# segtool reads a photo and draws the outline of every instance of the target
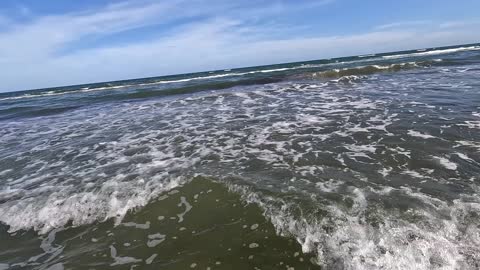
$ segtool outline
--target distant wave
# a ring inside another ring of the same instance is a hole
[[[303,64],[301,65],[287,68],[267,69],[263,69],[246,72],[236,72],[212,75],[195,77],[173,80],[160,80],[152,82],[142,83],[135,83],[119,85],[110,86],[92,87],[83,87],[76,90],[66,90],[31,93],[17,96],[13,96],[2,98],[0,98],[0,101],[4,101],[21,99],[38,98],[50,96],[91,92],[97,91],[119,89],[131,87],[137,87],[146,86],[167,84],[182,83],[194,81],[207,80],[231,77],[239,77],[248,75],[259,74],[272,73],[292,70],[317,68],[323,66],[332,65],[330,64],[320,64],[316,65],[308,64]],[[343,62],[339,64],[344,64],[349,62]],[[238,85],[242,85],[241,81]]]
[[[432,65],[435,61],[424,61],[422,62],[411,62],[401,63],[386,65],[371,65],[340,69],[335,69],[313,73],[312,76],[315,78],[337,78],[345,76],[350,76],[369,75],[381,72],[389,72],[405,70],[421,67],[427,67]]]
[[[218,90],[231,88],[237,86],[241,86],[256,85],[274,83],[282,81],[280,78],[273,78],[271,77],[269,78],[248,79],[237,81],[228,81],[199,84],[182,87],[171,88],[167,89],[147,91],[143,91],[119,95],[112,98],[117,99],[134,99],[156,97],[176,95],[185,94],[190,94],[203,91],[210,90]]]
[[[180,87],[175,87],[164,89],[151,89],[142,91],[130,92],[126,92],[120,91],[110,95],[95,97],[95,102],[110,101],[116,101],[162,97],[175,95],[190,94],[210,90],[219,90],[226,89],[238,86],[259,85],[280,82],[282,79],[278,77],[265,77],[261,78],[248,78],[237,81],[214,81]],[[58,106],[46,107],[22,106],[8,109],[0,110],[0,120],[16,118],[26,118],[51,115],[63,113],[67,111],[80,108],[83,105],[77,105],[73,106]],[[50,95],[58,95],[69,94],[73,92],[84,92],[89,90],[77,90],[79,91],[61,92],[53,94],[52,93],[43,95],[39,94],[35,96],[39,97]]]
[[[295,70],[303,70],[323,68],[335,65],[340,65],[371,62],[371,59],[360,60],[344,61],[337,63],[315,64],[303,64],[296,66],[283,68],[269,69],[262,69],[244,72],[235,72],[195,77],[173,80],[161,80],[152,82],[124,84],[120,85],[111,85],[96,87],[83,87],[76,90],[66,90],[48,91],[1,98],[0,101],[48,97],[70,94],[78,94],[99,91],[119,89],[124,89],[130,87],[136,87],[183,83],[194,81],[206,81],[193,85],[188,85],[148,91],[141,91],[125,94],[119,94],[122,96],[135,98],[137,97],[162,96],[185,93],[190,93],[207,90],[215,90],[228,88],[240,85],[262,84],[281,81],[277,78],[268,78],[264,77],[258,78],[249,78],[248,75],[273,73]],[[358,66],[350,68],[327,70],[313,73],[313,77],[330,78],[334,78],[352,75],[368,75],[379,72],[388,71],[397,71],[421,66],[425,67],[430,65],[435,61],[413,62],[385,65],[378,65]],[[233,81],[215,81],[214,79],[233,77],[241,77],[245,75],[245,78]],[[109,99],[112,97],[99,97]]]
[[[204,80],[220,78],[229,77],[242,76],[261,73],[268,73],[285,71],[298,69],[305,68],[309,68],[313,66],[296,66],[294,67],[289,68],[267,69],[262,69],[253,71],[245,72],[237,72],[221,74],[195,77],[175,80],[163,80],[150,83],[136,84],[133,85],[137,86],[135,85],[142,86],[147,85],[164,84],[177,83],[193,81],[200,80]],[[227,71],[232,71],[230,70],[224,70]]]
[[[416,53],[402,54],[384,56],[381,58],[388,59],[395,59],[408,57],[425,56],[443,54],[453,53],[456,52],[469,51],[480,50],[480,46],[472,46],[468,47],[464,47],[448,49],[443,49],[427,51],[425,49],[419,50],[418,49]]]
[[[136,83],[120,85],[111,86],[93,87],[84,87],[77,90],[61,91],[55,91],[41,92],[33,94],[24,94],[24,95],[1,98],[0,97],[0,101],[16,100],[19,99],[35,98],[60,95],[90,92],[96,91],[118,89],[132,87],[145,86],[167,84],[190,82],[191,81],[207,80],[230,77],[236,77],[255,74],[262,73],[269,73],[285,71],[303,68],[310,68],[315,67],[312,65],[307,65],[303,66],[299,66],[288,68],[268,69],[258,70],[246,72],[237,72],[221,74],[205,76],[201,76],[181,79],[173,80],[161,80],[152,82],[144,83]],[[241,81],[238,85],[242,85]],[[236,83],[232,83],[232,85]]]
[[[377,55],[375,54],[366,54],[368,55],[363,55],[357,56],[360,58],[373,57]]]
[[[18,96],[7,97],[5,98],[1,98],[0,101],[12,100],[28,98],[31,98],[43,96],[51,96],[60,95],[64,93],[65,92],[46,91],[48,92],[43,92],[36,94],[26,94]]]

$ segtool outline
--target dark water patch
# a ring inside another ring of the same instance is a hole
[[[83,226],[76,228],[61,228],[39,237],[31,231],[22,231],[13,235],[5,233],[5,228],[1,228],[0,260],[15,269],[41,269],[61,265],[66,269],[71,268],[119,269],[134,267],[145,269],[218,269],[275,269],[292,267],[296,269],[320,269],[311,262],[313,255],[303,254],[298,243],[294,239],[281,237],[277,235],[273,226],[262,214],[258,207],[241,201],[239,195],[229,192],[226,187],[205,178],[197,178],[186,185],[163,194],[158,199],[140,210],[130,212],[120,224],[115,225],[112,220],[89,226]]]
[[[52,107],[48,108],[42,107],[27,107],[13,108],[1,111],[0,112],[0,120],[14,119],[19,118],[25,118],[38,117],[47,116],[65,113],[65,112],[77,109],[82,106],[66,106],[64,107]]]

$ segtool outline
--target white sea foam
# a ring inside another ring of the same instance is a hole
[[[466,155],[462,153],[457,152],[454,154],[461,158],[465,160],[470,162],[475,163],[475,161]]]
[[[161,243],[166,239],[166,236],[162,234],[158,233],[156,234],[148,235],[148,239],[147,246],[151,248],[155,247]]]
[[[258,248],[259,246],[259,244],[255,243],[250,243],[249,246],[250,249]]]
[[[409,130],[408,133],[408,135],[415,137],[417,137],[425,139],[432,139],[437,137],[428,134],[424,134],[413,130]]]
[[[471,259],[476,260],[480,259],[476,254],[480,254],[478,233],[480,232],[473,224],[469,225],[468,215],[469,211],[480,212],[480,199],[475,197],[475,202],[464,202],[458,199],[451,205],[409,189],[404,190],[404,194],[420,200],[429,205],[450,215],[452,220],[438,219],[429,212],[418,209],[411,209],[405,214],[423,220],[419,224],[396,217],[396,214],[379,209],[377,213],[381,218],[378,223],[370,224],[365,220],[365,216],[370,207],[366,198],[367,192],[359,189],[351,189],[354,206],[350,211],[331,205],[325,208],[329,213],[328,218],[320,219],[311,219],[304,217],[297,217],[290,211],[296,208],[292,205],[238,186],[230,186],[231,190],[240,193],[246,201],[257,204],[264,209],[266,215],[274,225],[278,233],[282,235],[290,235],[296,238],[301,245],[304,253],[314,252],[317,256],[317,263],[327,268],[352,269],[466,269],[473,267]]]
[[[42,198],[42,204],[28,200],[21,201],[9,206],[2,207],[3,216],[2,221],[10,226],[10,231],[33,228],[43,233],[47,232],[53,228],[62,227],[70,221],[75,226],[93,222],[97,220],[105,220],[111,218],[115,218],[118,225],[125,215],[130,209],[146,205],[150,200],[159,194],[179,185],[179,181],[174,180],[165,184],[160,184],[151,191],[134,190],[138,194],[132,195],[127,199],[120,199],[116,197],[116,192],[110,195],[97,192],[80,192],[64,197],[65,195],[59,192],[54,192],[46,198]],[[133,224],[128,223],[124,226],[132,226],[142,228],[149,225]],[[106,190],[109,183],[119,184],[112,181],[103,186]]]
[[[27,94],[18,96],[2,98],[1,97],[0,101],[13,100],[28,98],[40,97],[44,97],[62,95],[66,93],[64,92],[57,92],[50,91],[46,92],[38,94]]]
[[[117,252],[116,248],[112,245],[110,245],[110,252],[111,258],[115,261],[109,266],[115,266],[119,265],[130,264],[143,261],[140,259],[139,259],[132,257],[125,257],[117,256]]]
[[[461,141],[457,141],[455,142],[459,144],[455,147],[463,146],[472,147],[470,148],[477,149],[480,153],[480,144],[479,144],[471,141],[459,140]]]
[[[158,254],[154,254],[152,255],[148,258],[145,260],[145,263],[148,265],[152,263],[154,259],[158,256]]]
[[[189,204],[185,197],[182,196],[181,199],[181,201],[178,206],[181,207],[179,206],[185,205],[185,211],[179,214],[177,214],[179,223],[183,222],[185,214],[187,214],[192,208],[191,204]]]
[[[321,190],[321,191],[330,193],[335,192],[339,189],[338,188],[344,184],[344,182],[332,179],[327,180],[329,181],[323,182],[319,182],[314,185]]]
[[[465,126],[471,129],[480,129],[480,121],[465,121],[465,123],[463,124],[456,124],[459,126]]]
[[[122,223],[123,226],[129,227],[133,227],[139,229],[148,230],[150,227],[150,222],[147,221],[145,224],[139,224],[132,222]]]
[[[416,178],[422,179],[426,177],[425,176],[416,171],[410,170],[406,170],[402,171],[402,173],[413,177]]]
[[[448,158],[444,157],[434,157],[434,159],[438,161],[440,165],[441,165],[447,169],[450,170],[457,170],[457,164],[449,160]]]
[[[368,55],[365,55],[357,56],[361,58],[368,57],[372,57],[377,55],[375,54],[366,54]]]

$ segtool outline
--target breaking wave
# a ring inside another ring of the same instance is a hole
[[[354,67],[347,68],[341,69],[335,69],[324,71],[316,72],[312,74],[312,77],[317,78],[337,78],[347,76],[353,76],[370,75],[382,72],[391,72],[407,70],[416,68],[425,67],[429,67],[435,64],[435,61],[426,61],[422,62],[416,62],[398,63],[386,65],[373,65]],[[442,60],[437,60],[438,63]]]
[[[476,217],[480,211],[480,196],[466,197],[454,201],[450,204],[412,190],[408,188],[375,190],[352,187],[346,187],[344,183],[333,183],[333,189],[323,190],[333,197],[343,188],[348,194],[345,199],[350,204],[325,204],[325,201],[311,201],[309,205],[315,205],[310,210],[298,207],[306,202],[282,200],[238,185],[230,185],[230,189],[242,195],[243,199],[261,207],[280,235],[295,238],[302,247],[303,253],[314,253],[317,257],[316,263],[330,269],[476,269],[480,264],[480,244],[479,233],[480,220]],[[443,215],[439,216],[426,209],[411,209],[400,211],[383,207],[374,198],[380,195],[410,200],[429,206]],[[307,193],[303,198],[310,198]]]

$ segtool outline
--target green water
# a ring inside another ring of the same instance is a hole
[[[36,269],[58,269],[132,269],[280,269],[320,269],[313,263],[314,255],[302,254],[300,245],[292,238],[278,236],[270,222],[266,220],[258,206],[244,203],[238,195],[231,192],[223,185],[204,178],[199,177],[186,185],[171,191],[146,207],[129,213],[119,225],[115,225],[113,220],[88,226],[53,231],[42,237],[38,237],[32,232],[20,232],[12,236],[2,231],[0,237],[2,245],[9,246],[9,250],[0,252],[0,261],[9,264],[15,269],[25,268]],[[30,257],[29,263],[23,265],[24,257]]]

